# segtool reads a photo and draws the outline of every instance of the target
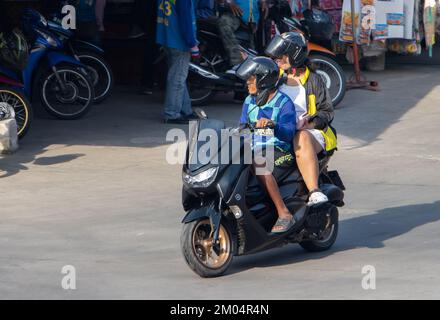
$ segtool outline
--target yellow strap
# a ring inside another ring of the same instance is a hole
[[[323,130],[321,130],[322,135],[323,134],[325,142],[326,151],[330,151],[335,149],[337,146],[337,139],[333,131],[329,126],[325,131]]]
[[[314,94],[310,94],[308,97],[308,114],[311,116],[315,115],[317,113],[316,100],[316,96]]]
[[[308,79],[310,74],[310,72],[309,68],[306,67],[305,73],[302,75],[301,75],[300,79],[300,83],[304,86]]]

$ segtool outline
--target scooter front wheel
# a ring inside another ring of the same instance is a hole
[[[80,118],[90,111],[94,101],[94,89],[90,80],[84,76],[78,68],[68,65],[64,65],[55,70],[43,77],[43,82],[41,88],[41,95],[42,103],[47,111],[52,115],[58,118],[67,120]]]
[[[232,261],[233,255],[233,240],[229,231],[222,223],[220,226],[218,243],[214,244],[212,240],[210,219],[200,219],[183,225],[181,236],[181,247],[182,253],[189,267],[201,277],[217,277],[222,275],[229,267]]]
[[[0,102],[6,104],[10,106],[14,109],[15,115],[15,119],[17,124],[18,136],[19,139],[23,138],[28,131],[31,125],[33,117],[33,110],[29,102],[24,95],[20,92],[12,88],[8,87],[0,87]]]

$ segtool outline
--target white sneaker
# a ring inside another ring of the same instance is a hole
[[[328,199],[326,195],[321,192],[322,191],[317,190],[317,191],[312,192],[309,196],[308,206],[312,206],[328,202]]]

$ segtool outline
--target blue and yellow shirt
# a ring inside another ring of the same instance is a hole
[[[270,145],[282,148],[284,151],[288,152],[292,150],[292,143],[296,128],[296,117],[295,106],[289,97],[281,92],[279,90],[272,99],[264,105],[260,107],[256,104],[256,98],[253,96],[248,96],[244,103],[240,120],[240,123],[255,123],[262,118],[271,119],[276,124],[272,135],[264,135],[254,134],[253,139],[253,149]]]
[[[156,33],[157,43],[167,47],[186,52],[198,44],[196,37],[196,21],[194,4],[192,0],[158,0],[158,6],[157,29]]]
[[[235,4],[236,4],[243,10],[243,14],[241,18],[244,23],[248,25],[249,22],[258,23],[260,17],[259,6],[259,0],[235,0]]]

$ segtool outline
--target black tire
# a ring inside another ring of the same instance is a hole
[[[320,240],[312,240],[304,241],[299,243],[301,247],[303,247],[306,251],[313,252],[320,252],[328,250],[332,247],[335,242],[337,238],[338,233],[339,219],[338,209],[332,205],[332,209],[331,216],[332,222],[329,228],[332,228],[331,233],[326,239]]]
[[[204,218],[183,225],[180,241],[182,253],[188,266],[197,274],[202,277],[207,278],[217,277],[223,275],[224,273],[229,267],[232,261],[233,255],[234,241],[230,231],[222,222],[221,227],[223,231],[227,236],[225,241],[229,241],[229,251],[227,257],[224,262],[218,268],[210,268],[205,265],[195,251],[196,246],[194,242],[195,233],[200,225],[206,225],[210,219]]]
[[[328,86],[332,100],[334,108],[342,101],[345,95],[346,89],[346,76],[341,66],[333,59],[327,56],[320,54],[312,53],[309,58],[314,65],[317,69],[317,73],[321,75],[323,79],[327,85],[330,80],[330,87]]]
[[[42,104],[48,113],[59,119],[68,120],[78,119],[84,116],[90,111],[94,101],[94,93],[93,86],[90,80],[77,66],[69,65],[62,65],[57,68],[58,73],[68,84],[68,90],[66,93],[62,93],[54,72],[50,71],[43,76],[40,85],[40,95]],[[65,97],[60,96],[65,94]],[[54,93],[55,97],[52,96]]]
[[[187,82],[188,90],[192,105],[195,106],[201,106],[209,104],[212,100],[216,94],[216,93],[217,92],[212,89],[208,88],[203,88],[200,78],[197,76],[192,74],[192,72],[190,71]],[[197,94],[196,91],[200,89],[201,87],[202,91],[203,89],[202,94]]]
[[[77,55],[82,63],[86,65],[90,74],[91,80],[94,86],[95,97],[94,100],[95,103],[100,103],[109,97],[112,91],[114,83],[114,79],[112,70],[108,63],[104,60],[102,56],[92,52],[78,52]]]
[[[15,113],[15,117],[17,124],[17,134],[19,139],[23,138],[26,134],[31,126],[33,119],[33,110],[30,103],[26,97],[19,91],[15,89],[7,87],[0,87],[0,101],[8,104],[14,108]]]

